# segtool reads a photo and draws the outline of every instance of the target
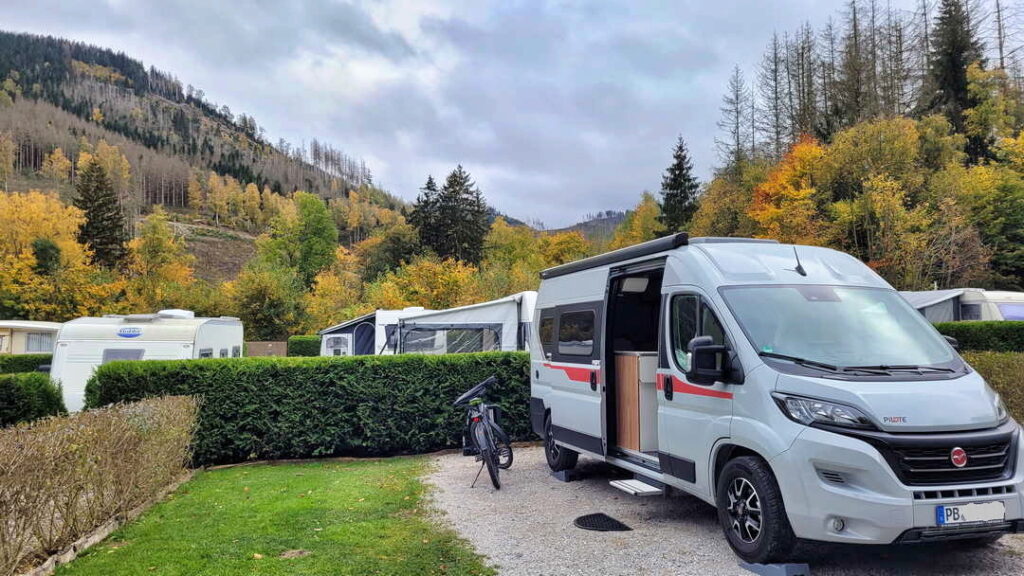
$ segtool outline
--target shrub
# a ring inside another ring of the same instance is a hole
[[[50,416],[66,413],[60,388],[52,382],[47,374],[35,372],[11,374],[0,374],[0,427]]]
[[[515,439],[529,438],[529,354],[496,352],[438,356],[420,355],[295,358],[256,357],[252,358],[173,361],[113,362],[101,367],[87,385],[86,400],[88,407],[164,394],[197,394],[204,398],[194,449],[196,463],[203,465],[243,461],[248,459],[295,458],[341,455],[382,455],[431,451],[460,445],[465,413],[451,404],[467,388],[493,374],[502,381],[492,392],[490,399],[503,408],[503,426]]]
[[[40,365],[47,365],[51,363],[52,359],[52,354],[18,354],[14,355],[4,355],[0,356],[0,374],[4,374],[28,372],[35,372]]]
[[[0,430],[0,551],[0,574],[9,574],[59,551],[111,519],[124,517],[126,513],[150,500],[163,488],[182,475],[189,460],[189,447],[198,409],[196,399],[188,397],[166,397],[42,420]]]
[[[287,346],[287,356],[297,356],[312,357],[320,355],[321,339],[319,335],[297,335],[288,337]]]
[[[962,322],[948,322],[934,324],[939,332],[957,339],[962,350],[984,350],[1014,352],[1024,352],[1024,321],[966,321]]]
[[[1024,417],[1024,388],[1021,384],[1020,376],[1024,371],[1024,353],[981,351],[963,352],[964,359],[983,376],[986,380],[1000,395],[1004,401],[1010,413],[1016,417]]]

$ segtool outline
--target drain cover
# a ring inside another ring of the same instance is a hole
[[[596,513],[582,516],[575,519],[574,523],[577,527],[588,530],[601,531],[630,531],[631,528],[619,521],[603,513]]]

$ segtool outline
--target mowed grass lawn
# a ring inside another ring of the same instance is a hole
[[[110,575],[244,575],[443,574],[461,575],[493,573],[472,550],[451,531],[434,523],[423,505],[424,486],[419,479],[428,463],[424,458],[409,457],[375,460],[250,466],[200,472],[165,501],[58,571],[63,576]]]

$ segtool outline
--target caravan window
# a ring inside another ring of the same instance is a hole
[[[232,347],[232,357],[236,358],[241,357],[241,347],[237,345]]]
[[[26,352],[31,353],[49,353],[53,351],[53,334],[48,332],[31,332],[27,333]]]
[[[563,355],[580,356],[589,356],[593,354],[594,343],[595,315],[593,311],[564,312],[560,317],[558,331],[558,353]]]
[[[199,349],[199,358],[213,358],[213,350],[214,349],[210,348]]]
[[[220,351],[220,356],[221,358],[225,358],[228,357],[228,349],[226,348],[221,348]]]
[[[141,349],[105,349],[102,353],[102,357],[101,364],[105,364],[109,362],[120,360],[142,360],[145,351]]]

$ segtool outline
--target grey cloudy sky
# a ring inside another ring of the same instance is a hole
[[[842,10],[843,1],[767,0],[549,2],[424,0],[339,1],[209,0],[33,0],[0,0],[0,28],[61,36],[121,50],[204,90],[208,99],[254,116],[272,139],[284,138],[296,144],[316,136],[367,162],[380,185],[411,201],[429,173],[440,180],[459,162],[470,171],[492,206],[519,219],[538,219],[552,228],[573,223],[589,212],[632,207],[642,190],[657,190],[675,138],[680,133],[688,142],[701,178],[709,176],[715,163],[714,139],[721,95],[734,63],[752,74],[773,31],[793,30],[806,20],[817,26]]]

